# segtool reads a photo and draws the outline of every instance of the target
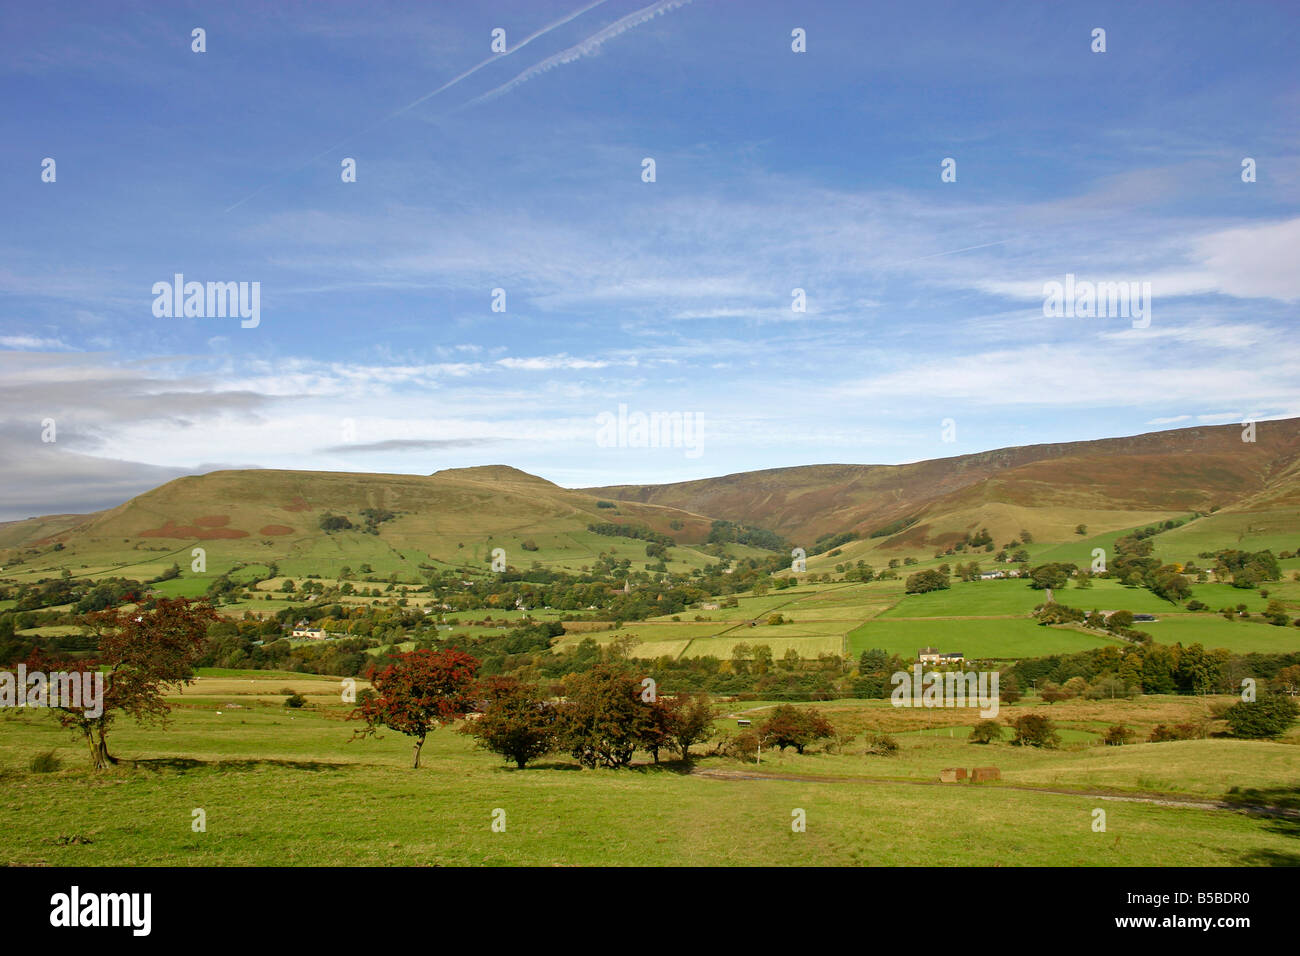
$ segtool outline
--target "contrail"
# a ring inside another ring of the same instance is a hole
[[[692,0],[662,0],[619,20],[575,45],[548,58],[522,72],[506,83],[463,104],[459,109],[463,109],[495,98],[506,93],[527,81],[558,66],[575,61],[595,51],[605,42],[657,16],[688,4]]]
[[[931,258],[946,256],[989,247],[1007,243],[1014,240],[1010,239],[1005,239],[992,242],[932,254],[911,259],[898,263],[900,265],[918,261],[922,261]]]
[[[339,147],[408,111],[416,106],[453,87],[491,63],[510,55],[542,36],[605,3],[607,0],[596,1],[543,27],[507,49],[504,53],[494,54],[430,92],[357,132],[348,136],[310,158],[291,172],[299,172]],[[267,184],[227,208],[228,213],[267,189],[271,184]]]

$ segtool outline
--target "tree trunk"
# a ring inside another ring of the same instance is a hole
[[[425,738],[423,737],[418,737],[414,745],[414,756],[412,769],[419,769],[421,751]]]
[[[87,730],[85,737],[88,747],[92,769],[96,771],[106,769],[107,764],[104,758],[105,754],[101,744],[97,743],[93,735]]]
[[[117,759],[111,756],[107,749],[104,730],[101,728],[98,734],[98,743],[97,748],[102,762],[102,766],[106,768],[108,764],[118,764]]]

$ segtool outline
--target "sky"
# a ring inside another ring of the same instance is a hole
[[[461,3],[52,3],[0,6],[0,521],[109,507],[177,476],[231,467],[424,474],[478,464],[509,464],[568,487],[677,481],[758,469],[831,462],[899,463],[1015,446],[1300,415],[1300,67],[1300,7],[1292,3],[880,3],[591,0]],[[249,317],[209,314],[202,294],[188,316],[155,288],[183,282],[245,284]],[[1141,318],[1081,300],[1056,314],[1044,299],[1072,283],[1130,283]],[[649,439],[639,415],[682,423]]]

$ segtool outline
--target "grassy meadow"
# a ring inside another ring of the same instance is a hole
[[[638,765],[621,771],[583,769],[566,756],[553,755],[522,771],[508,767],[451,727],[430,735],[420,770],[410,770],[408,739],[390,732],[380,739],[354,740],[336,680],[297,674],[205,670],[198,682],[173,697],[173,720],[167,730],[146,730],[121,722],[109,740],[120,763],[99,775],[86,770],[84,748],[45,714],[24,710],[0,715],[0,862],[21,865],[772,865],[1268,865],[1300,863],[1300,822],[1211,806],[1236,801],[1284,806],[1300,801],[1300,742],[1295,732],[1281,742],[1204,740],[1103,748],[1096,735],[1120,718],[1144,733],[1157,722],[1195,718],[1208,702],[1184,698],[1060,702],[1048,710],[1061,726],[1065,747],[1052,751],[965,743],[972,712],[907,710],[879,701],[833,701],[819,706],[842,732],[893,732],[902,747],[895,758],[865,755],[859,739],[839,752],[763,753],[760,765],[719,757]],[[1002,782],[939,784],[940,768],[998,766]],[[31,759],[53,749],[62,766],[53,772],[34,773]],[[728,704],[730,714],[760,718],[768,703]],[[305,694],[308,706],[294,711],[282,705],[289,689]],[[806,813],[806,833],[791,830],[795,810]],[[1106,811],[1106,832],[1092,830],[1095,809]],[[196,808],[206,814],[206,833],[191,828]],[[1002,719],[1044,706],[1003,707]],[[494,811],[505,811],[505,832],[492,830]],[[735,729],[734,717],[719,720],[718,727]]]

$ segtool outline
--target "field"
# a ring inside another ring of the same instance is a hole
[[[1096,746],[1096,731],[1120,718],[1145,732],[1154,722],[1193,716],[1206,702],[1181,698],[1147,698],[1134,702],[1062,702],[1050,711],[1066,730],[1066,750],[1048,751],[963,743],[970,716],[950,711],[909,711],[877,701],[828,702],[822,709],[844,730],[889,729],[903,748],[895,758],[868,757],[850,743],[844,753],[765,753],[758,767],[715,756],[698,759],[690,770],[676,760],[619,771],[584,769],[558,755],[519,772],[448,727],[430,736],[421,770],[409,770],[409,746],[402,736],[353,741],[335,680],[288,674],[205,672],[199,682],[174,699],[174,721],[167,731],[143,731],[123,722],[110,740],[122,763],[97,776],[84,769],[84,750],[44,714],[15,710],[0,718],[0,862],[23,865],[718,865],[1268,865],[1300,863],[1300,826],[1291,820],[1228,810],[1233,801],[1294,806],[1300,795],[1300,754],[1295,733],[1280,743],[1207,740],[1111,747]],[[943,766],[1000,766],[1002,783],[940,785],[936,775]],[[26,767],[34,755],[52,748],[64,763],[56,773],[34,773]],[[305,693],[309,706],[295,712],[282,707],[283,690]],[[795,810],[806,813],[807,832],[791,831]],[[1106,810],[1106,832],[1092,831],[1096,809]],[[196,808],[206,814],[206,833],[191,829]],[[492,831],[494,811],[505,813],[506,832]],[[768,704],[733,705],[758,718]],[[1004,718],[1027,707],[1004,708]]]
[[[791,649],[808,659],[825,653],[858,655],[871,647],[913,657],[922,646],[960,652],[970,659],[1006,660],[1075,652],[1121,642],[1100,632],[1066,627],[1042,627],[1030,618],[1034,607],[1046,601],[1046,594],[1015,578],[965,583],[954,581],[950,589],[921,594],[904,594],[902,580],[855,583],[807,583],[761,596],[740,595],[736,607],[688,612],[589,631],[571,631],[560,643],[566,647],[589,637],[602,644],[634,638],[631,655],[640,658],[713,656],[729,658],[737,644],[768,645],[777,659]],[[1300,630],[1267,626],[1260,619],[1228,621],[1217,613],[1186,611],[1141,588],[1127,587],[1114,580],[1096,579],[1088,589],[1071,587],[1054,591],[1054,600],[1085,610],[1122,610],[1155,614],[1158,621],[1139,625],[1161,643],[1201,643],[1208,648],[1226,648],[1238,653],[1300,651]],[[1258,592],[1212,582],[1192,586],[1192,596],[1214,609],[1242,604],[1257,615],[1269,601]],[[1270,598],[1282,598],[1300,615],[1299,585],[1289,581],[1271,585]],[[773,626],[766,623],[771,614],[779,614],[788,622]]]

